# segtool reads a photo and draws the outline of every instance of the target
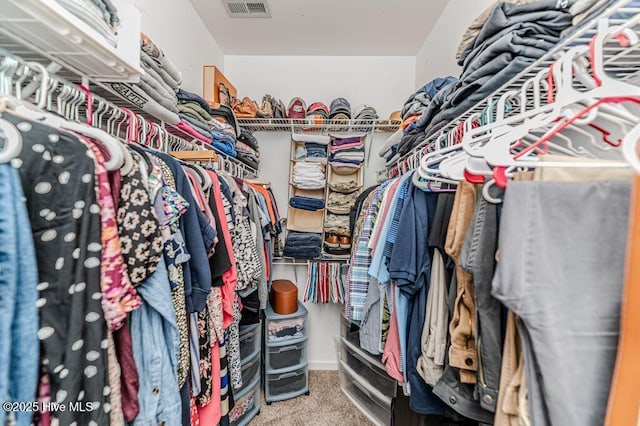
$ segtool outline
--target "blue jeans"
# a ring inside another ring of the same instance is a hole
[[[0,164],[0,401],[23,402],[30,402],[35,400],[38,377],[39,350],[38,327],[38,309],[36,305],[38,298],[38,278],[35,253],[31,228],[18,171],[9,164]],[[14,412],[17,426],[30,426],[32,418],[31,412],[27,411]],[[4,425],[9,413],[0,409],[0,425]]]

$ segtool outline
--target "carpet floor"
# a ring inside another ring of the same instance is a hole
[[[339,386],[338,371],[314,371],[309,371],[309,396],[304,395],[287,401],[274,402],[270,405],[266,405],[263,395],[260,413],[250,422],[250,426],[368,426],[373,424],[351,402],[344,394]]]

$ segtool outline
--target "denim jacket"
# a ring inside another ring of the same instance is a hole
[[[131,327],[134,355],[140,379],[139,393],[140,413],[132,425],[139,426],[155,426],[159,424],[180,425],[182,421],[182,408],[177,377],[179,346],[179,335],[166,267],[162,258],[157,271],[136,288],[143,301],[143,305],[131,313]]]
[[[23,192],[18,171],[9,164],[0,164],[0,401],[5,402],[32,402],[35,397],[38,377],[39,347],[40,343],[37,334],[39,326],[37,301],[38,297],[38,278],[31,226],[25,204],[22,200]],[[32,412],[27,410],[13,412],[16,426],[26,426],[31,424]],[[8,416],[7,410],[0,410],[0,425],[4,425]]]

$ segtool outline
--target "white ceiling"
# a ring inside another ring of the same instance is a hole
[[[447,0],[268,0],[272,18],[229,18],[221,0],[190,0],[193,5],[226,55],[316,55],[339,56],[412,56],[417,53],[444,9]]]

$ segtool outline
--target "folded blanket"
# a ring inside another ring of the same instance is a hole
[[[289,205],[294,208],[305,210],[312,211],[322,210],[325,206],[324,200],[310,197],[299,196],[295,196],[289,200]]]

